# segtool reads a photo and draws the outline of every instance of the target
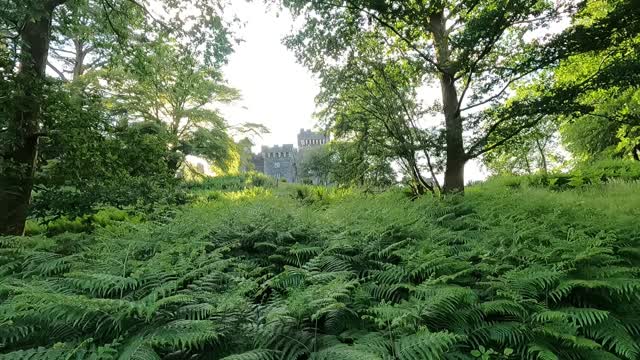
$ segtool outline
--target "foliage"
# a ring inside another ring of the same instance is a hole
[[[158,189],[167,190],[184,154],[197,154],[209,158],[223,168],[236,150],[223,120],[211,107],[213,101],[228,101],[238,96],[236,91],[224,85],[219,70],[232,50],[231,19],[222,16],[226,1],[154,1],[152,10],[146,1],[114,0],[6,0],[0,7],[0,71],[3,84],[0,88],[0,98],[3,103],[0,121],[0,204],[0,234],[22,234],[35,184],[40,197],[36,212],[41,216],[85,213],[104,203],[118,207],[142,202],[144,206],[159,201]],[[155,103],[155,123],[139,113],[152,107],[146,102]],[[65,83],[56,82],[49,78],[47,69]],[[141,176],[149,176],[149,185],[141,182]],[[126,86],[113,86],[118,80],[126,82]],[[106,173],[104,182],[95,181]],[[161,127],[164,121],[174,126]],[[145,131],[155,127],[154,133]]]
[[[103,75],[108,83],[106,89],[115,94],[104,99],[115,114],[123,114],[128,121],[141,121],[164,126],[170,138],[165,145],[174,154],[175,160],[169,165],[173,171],[177,170],[186,154],[204,157],[213,164],[224,170],[235,149],[234,143],[228,133],[228,126],[216,107],[240,98],[238,91],[226,85],[218,68],[208,66],[199,60],[202,55],[197,47],[184,46],[175,39],[161,34],[158,38],[145,41],[145,48],[137,48],[135,52]]]
[[[239,191],[254,187],[267,187],[273,180],[264,174],[256,172],[250,172],[239,175],[232,175],[211,177],[198,181],[187,182],[183,184],[183,188],[193,191],[207,190],[222,191]]]
[[[444,192],[462,191],[464,187],[464,166],[466,162],[498,147],[523,131],[536,126],[538,118],[521,119],[515,116],[499,117],[485,115],[483,110],[489,106],[504,103],[511,85],[552,64],[575,49],[563,46],[572,29],[548,42],[536,40],[536,34],[545,34],[545,25],[573,12],[573,6],[564,2],[528,0],[518,1],[486,0],[472,2],[458,1],[440,2],[406,1],[402,2],[349,0],[340,2],[285,0],[283,4],[305,20],[302,27],[287,39],[287,44],[295,50],[300,60],[324,80],[332,77],[336,69],[348,69],[354,64],[369,76],[368,81],[358,81],[356,77],[349,77],[366,89],[375,81],[375,71],[370,62],[410,67],[414,75],[409,82],[415,91],[418,87],[441,89],[441,99],[429,109],[430,115],[438,116],[443,120],[433,124],[437,136],[435,145],[420,143],[424,151],[435,147],[445,151],[443,159],[445,171]],[[375,89],[372,93],[379,103],[394,98],[394,92],[389,90],[387,97],[375,97]],[[371,122],[379,121],[378,116],[387,114],[375,110],[368,114]],[[401,94],[405,94],[405,82],[392,77]],[[332,102],[320,96],[321,105],[334,106]],[[323,83],[323,90],[330,92],[334,89]],[[403,141],[403,146],[414,147],[412,142]],[[549,47],[555,50],[556,42],[561,51],[546,51]],[[366,105],[374,105],[375,101],[365,100]],[[414,122],[424,120],[419,113]],[[471,136],[465,134],[465,130],[475,133]],[[349,102],[358,103],[360,98]],[[377,55],[373,60],[371,54]]]
[[[536,187],[548,187],[555,190],[559,190],[571,188],[579,188],[589,184],[597,185],[616,181],[631,182],[640,180],[640,165],[637,161],[614,159],[612,160],[601,160],[590,163],[584,163],[576,167],[569,172],[553,172],[545,174],[538,174],[523,176],[497,176],[489,181],[490,186],[505,186],[515,188],[523,186]]]
[[[331,171],[333,181],[340,185],[349,186],[357,186],[367,188],[371,187],[378,188],[387,188],[396,183],[396,173],[392,166],[390,159],[378,156],[375,152],[372,154],[365,149],[364,144],[356,141],[352,142],[347,141],[345,142],[335,141],[330,144],[330,150],[333,154]]]
[[[398,59],[389,61],[380,56],[380,50],[371,45],[376,39],[364,37],[357,46],[358,57],[353,57],[343,66],[328,67],[323,73],[322,90],[316,99],[321,106],[318,116],[331,127],[337,138],[350,143],[351,149],[351,154],[361,159],[372,159],[367,162],[378,164],[397,162],[416,184],[416,193],[421,194],[427,191],[435,191],[434,187],[423,180],[423,173],[430,173],[430,177],[434,177],[433,154],[441,156],[442,148],[437,145],[438,133],[422,125],[421,121],[426,111],[417,97],[416,89],[423,74],[410,61]],[[360,165],[366,167],[355,171],[365,177],[376,177],[375,170],[367,167],[366,161]],[[420,162],[426,162],[427,166],[421,166]]]
[[[578,162],[612,158],[629,158],[640,159],[638,127],[638,88],[640,80],[636,75],[640,64],[637,60],[640,42],[640,23],[638,19],[638,6],[632,1],[623,0],[609,1],[591,0],[582,3],[579,10],[572,18],[572,27],[556,40],[550,42],[541,57],[552,55],[559,61],[552,71],[540,73],[532,83],[517,89],[517,95],[507,102],[498,113],[503,113],[506,122],[511,118],[519,118],[523,121],[533,117],[557,117],[563,144]]]
[[[221,193],[221,197],[182,208],[170,222],[112,223],[89,234],[0,238],[0,359],[47,358],[137,359],[142,358],[283,359],[603,359],[636,359],[640,354],[640,321],[636,310],[640,305],[638,196],[638,183],[616,183],[557,193],[545,189],[525,188],[508,191],[488,184],[470,188],[465,198],[453,197],[440,200],[426,197],[412,201],[393,191],[377,195],[343,192],[341,196],[322,195],[322,201],[302,201],[252,189]],[[235,182],[229,178],[191,186],[219,188]],[[327,188],[301,188],[313,194]],[[284,187],[295,196],[297,189]]]
[[[541,120],[538,126],[528,131],[524,131],[509,142],[487,154],[483,158],[483,163],[492,174],[530,174],[540,173],[545,174],[556,171],[561,170],[565,163],[565,157],[560,150],[561,143],[558,134],[557,120],[553,118]]]
[[[173,154],[166,147],[170,137],[163,127],[152,123],[112,123],[99,98],[90,94],[79,94],[59,83],[52,83],[47,103],[43,110],[44,123],[49,133],[41,138],[39,147],[40,151],[35,183],[35,193],[30,215],[42,218],[57,216],[81,216],[95,211],[102,206],[148,206],[161,202],[173,202],[175,181],[173,173],[169,169]]]
[[[583,101],[595,104],[595,109],[593,113],[567,118],[563,124],[562,131],[562,137],[568,148],[580,161],[587,161],[599,158],[632,158],[636,160],[640,159],[640,102],[640,89],[634,88],[622,90],[618,89],[600,90],[594,91],[583,97]]]

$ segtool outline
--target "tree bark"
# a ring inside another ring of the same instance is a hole
[[[450,53],[448,37],[446,29],[444,12],[434,13],[430,18],[430,25],[433,33],[436,50],[437,62],[440,68],[440,82],[442,95],[443,111],[445,117],[446,147],[446,164],[443,191],[445,193],[464,193],[464,167],[467,160],[463,140],[463,127],[455,81],[455,70],[450,68]]]
[[[11,140],[9,144],[2,149],[1,159],[4,166],[0,174],[0,235],[23,235],[32,192],[41,114],[42,98],[44,87],[45,75],[51,32],[53,10],[64,1],[55,0],[45,3],[33,20],[26,20],[25,24],[19,35],[21,43],[20,62],[17,79],[19,94],[16,98],[16,111],[8,126],[8,133]]]
[[[85,58],[87,54],[87,50],[85,49],[84,42],[81,40],[73,39],[75,50],[75,57],[73,69],[73,80],[77,80],[84,72],[84,64]]]
[[[527,155],[525,152],[524,156],[524,160],[526,165],[527,173],[529,175],[533,174],[532,173],[531,166]],[[514,172],[512,167],[512,173]]]
[[[541,161],[542,171],[544,175],[548,175],[548,166],[545,153],[544,152],[544,148],[540,142],[539,139],[536,139],[536,145],[538,150],[541,157]]]
[[[442,98],[444,107],[446,139],[446,164],[443,189],[444,193],[464,193],[464,169],[466,161],[466,156],[463,141],[463,133],[462,118],[457,110],[458,106],[458,102],[457,95],[453,78],[449,75],[441,75]]]

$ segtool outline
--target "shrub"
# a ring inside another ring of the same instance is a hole
[[[222,193],[218,200],[185,207],[167,224],[148,222],[96,228],[93,234],[64,234],[49,238],[0,238],[0,326],[0,359],[66,358],[285,359],[468,359],[480,358],[515,359],[637,359],[640,355],[640,276],[640,222],[640,183],[612,183],[558,193],[539,187],[523,187],[510,191],[485,185],[471,189],[466,197],[406,199],[399,191],[375,195],[309,187],[287,187],[290,196],[280,197],[260,188]]]
[[[212,177],[208,177],[201,181],[192,181],[184,183],[184,187],[192,191],[212,190],[221,191],[238,191],[253,187],[267,187],[272,183],[272,179],[261,173],[251,172],[238,175],[228,175]]]
[[[640,180],[640,162],[629,160],[601,160],[592,163],[582,164],[578,166],[569,173],[558,173],[512,176],[504,176],[504,175],[493,177],[487,181],[490,186],[513,188],[517,188],[525,186],[532,187],[548,187],[555,190],[559,190],[571,188],[577,188],[584,185],[601,184],[612,181],[636,181]],[[485,187],[486,183],[480,185]]]
[[[138,224],[144,222],[145,218],[140,212],[123,210],[114,208],[107,208],[98,211],[94,214],[86,215],[73,218],[64,216],[46,221],[40,222],[33,220],[28,221],[25,231],[25,235],[38,235],[43,234],[49,236],[53,236],[64,233],[91,233],[97,228],[103,228],[111,226],[115,226],[124,222],[132,224]]]

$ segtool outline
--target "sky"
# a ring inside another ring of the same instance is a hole
[[[301,128],[314,128],[315,122],[312,115],[315,109],[314,97],[319,91],[318,82],[306,68],[296,62],[295,55],[282,44],[282,39],[292,31],[293,19],[286,10],[279,11],[277,16],[275,9],[269,9],[261,2],[234,1],[231,10],[237,14],[245,24],[238,34],[244,41],[236,47],[235,52],[230,56],[228,64],[223,70],[229,84],[241,91],[242,99],[233,106],[223,109],[226,118],[233,124],[248,122],[261,123],[269,128],[272,133],[263,135],[262,139],[258,138],[254,139],[257,144],[253,151],[259,151],[260,145],[296,144],[296,136]]]

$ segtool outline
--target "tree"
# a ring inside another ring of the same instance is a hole
[[[483,163],[492,173],[499,174],[526,174],[541,173],[546,175],[552,169],[562,166],[564,158],[561,153],[558,129],[558,120],[550,116],[542,120],[533,128],[521,133],[510,141],[490,152],[485,154],[483,158]]]
[[[331,176],[332,180],[339,185],[352,186],[383,188],[389,187],[396,183],[396,174],[391,165],[393,159],[390,157],[379,156],[382,154],[367,149],[367,144],[359,141],[335,141],[330,144],[330,150],[333,155],[332,159]]]
[[[230,156],[229,152],[233,145],[226,122],[214,106],[218,104],[231,102],[239,98],[238,91],[226,85],[219,70],[203,63],[199,59],[200,55],[196,49],[178,44],[174,39],[161,37],[156,40],[149,41],[144,48],[138,49],[124,65],[106,74],[108,86],[115,95],[108,100],[115,112],[133,120],[164,124],[173,140],[166,145],[175,155],[170,167],[174,172],[178,169],[186,155],[202,156],[217,166],[222,167]]]
[[[175,38],[196,48],[203,54],[203,61],[213,66],[222,64],[231,50],[231,34],[226,30],[227,23],[220,18],[221,4],[216,0],[207,1],[179,2],[168,0],[158,2],[159,8],[163,10],[164,19],[156,19],[142,4],[132,0],[101,0],[97,1],[83,0],[3,0],[0,7],[0,25],[3,51],[11,53],[8,57],[12,63],[6,76],[13,88],[1,87],[4,92],[0,98],[13,104],[2,114],[7,117],[1,121],[2,148],[0,152],[0,234],[22,234],[33,187],[33,179],[38,149],[38,138],[42,135],[41,122],[42,107],[47,98],[47,79],[45,73],[54,30],[61,30],[60,34],[65,34],[63,7],[71,12],[94,5],[100,12],[81,12],[95,18],[83,24],[93,28],[100,24],[100,29],[109,27],[115,35],[124,55],[137,45],[129,41],[129,35],[143,33],[147,30],[160,28],[173,34]],[[75,72],[82,71],[84,63],[78,60],[73,67]],[[83,47],[82,51],[76,54],[77,59],[82,58],[87,49]],[[195,12],[198,16],[186,15],[188,6],[194,6],[188,14]],[[82,31],[71,31],[75,36]]]
[[[540,63],[547,62],[556,65],[549,71],[542,72],[528,84],[519,87],[509,101],[481,114],[494,119],[490,121],[504,124],[501,129],[494,129],[484,143],[485,148],[495,148],[504,144],[504,139],[519,132],[518,119],[524,124],[551,116],[559,119],[563,142],[578,161],[590,160],[595,158],[616,156],[639,157],[638,127],[640,123],[637,88],[640,84],[640,41],[640,8],[635,0],[600,1],[586,1],[574,18],[570,28],[547,43],[531,52],[529,61]]]
[[[108,65],[124,48],[131,45],[131,34],[133,30],[148,26],[145,21],[146,11],[136,3],[131,1],[122,1],[106,2],[102,0],[75,0],[66,6],[59,8],[53,26],[53,33],[50,50],[51,56],[47,63],[48,68],[61,80],[78,82],[81,76],[87,73],[91,73]]]
[[[344,61],[352,56],[359,56],[357,49],[353,49],[354,39],[366,33],[378,38],[378,51],[396,58],[400,55],[420,63],[425,85],[439,84],[441,92],[441,112],[444,118],[444,139],[446,148],[444,192],[464,191],[464,166],[467,161],[486,152],[484,146],[493,126],[500,127],[500,122],[481,127],[473,117],[465,116],[482,107],[498,102],[504,98],[510,85],[532,73],[548,63],[529,61],[528,53],[536,42],[524,40],[531,31],[555,19],[565,7],[554,7],[550,2],[534,0],[520,0],[516,1],[494,0],[431,2],[416,0],[399,2],[359,0],[339,1],[315,0],[311,1],[283,0],[296,14],[305,16],[305,24],[299,32],[287,40],[287,44],[296,50],[301,61],[323,76],[327,64]],[[480,136],[465,144],[464,129],[478,131],[485,129]]]
[[[239,173],[245,173],[254,171],[255,169],[254,163],[252,162],[253,156],[252,148],[254,145],[253,141],[250,138],[246,137],[237,142],[236,145],[239,155]]]
[[[22,234],[31,196],[41,118],[41,109],[46,82],[45,73],[51,35],[54,12],[66,0],[54,0],[9,2],[8,8],[2,7],[1,27],[11,29],[17,41],[19,67],[14,79],[15,89],[13,112],[8,114],[2,130],[2,146],[0,167],[0,234]]]
[[[322,146],[317,148],[305,150],[299,166],[300,177],[304,180],[311,179],[316,179],[317,182],[322,185],[328,185],[331,180],[331,175],[333,168],[333,164],[332,153],[327,146]]]
[[[424,179],[423,173],[430,173],[431,178],[435,178],[435,170],[431,155],[440,151],[434,146],[438,133],[425,126],[423,116],[428,113],[417,98],[416,90],[422,74],[414,64],[401,58],[391,60],[382,58],[371,43],[376,39],[366,36],[358,38],[359,44],[354,44],[358,49],[358,56],[350,57],[343,65],[328,67],[325,71],[321,84],[322,90],[316,100],[322,107],[318,114],[323,121],[333,129],[336,138],[367,145],[369,156],[376,154],[384,162],[389,159],[396,160],[411,177],[416,185],[415,191],[419,194],[439,188],[437,182],[435,187]]]

